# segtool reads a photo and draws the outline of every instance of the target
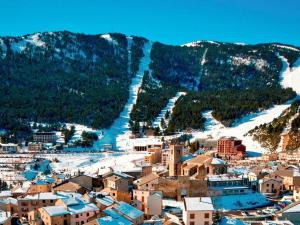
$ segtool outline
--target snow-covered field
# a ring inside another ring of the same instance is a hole
[[[161,120],[164,119],[167,112],[168,111],[170,112],[170,116],[172,112],[176,102],[178,99],[180,97],[187,94],[184,92],[177,92],[175,96],[173,98],[169,99],[169,101],[164,109],[162,109],[158,117],[154,120],[153,125],[155,127],[159,127],[161,131],[162,129],[161,124]],[[166,121],[166,124],[168,124],[168,121]]]
[[[94,175],[105,174],[103,173],[109,172],[111,166],[117,171],[135,171],[140,169],[136,164],[136,162],[140,161],[144,158],[144,153],[91,153],[93,154],[85,153],[78,153],[74,154],[61,154],[41,155],[41,157],[54,161],[58,158],[59,162],[54,162],[51,164],[53,171],[60,173],[61,172],[72,175],[80,170],[85,172],[85,174]]]
[[[109,129],[104,130],[104,137],[97,142],[97,147],[101,147],[104,144],[111,144],[115,147],[120,148],[123,146],[118,143],[125,139],[129,139],[131,133],[129,131],[129,125],[130,113],[134,104],[136,103],[138,92],[141,86],[143,77],[145,71],[149,70],[149,65],[151,60],[150,55],[152,44],[151,42],[147,42],[144,47],[144,56],[141,60],[139,70],[136,75],[131,84],[129,90],[129,97],[128,101],[120,115],[119,118],[117,118]]]

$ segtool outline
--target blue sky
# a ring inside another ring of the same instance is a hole
[[[213,40],[231,42],[260,43],[265,42],[280,42],[300,46],[300,0],[294,0],[147,0],[47,0],[0,0],[0,18],[1,24],[0,35],[19,35],[41,31],[51,31],[66,30],[94,34],[110,32],[118,32],[143,36],[156,41],[171,44],[180,44],[198,40]]]

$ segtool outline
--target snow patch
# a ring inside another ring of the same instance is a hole
[[[195,47],[200,46],[201,43],[208,43],[218,45],[220,45],[220,43],[212,41],[194,41],[196,42],[192,42],[181,45],[183,48],[183,46],[190,47]]]
[[[294,47],[284,45],[274,44],[272,45],[276,47],[292,50],[295,51],[300,52],[300,49],[298,49]]]
[[[6,56],[7,50],[7,46],[6,45],[2,39],[0,39],[0,43],[1,53],[0,51],[1,54],[0,56],[3,60]]]
[[[12,40],[11,47],[14,53],[19,53],[25,50],[28,44],[33,46],[36,47],[45,47],[46,43],[41,40],[40,38],[41,34],[40,33],[36,33],[28,36],[25,36],[21,37],[21,40],[16,40],[18,41],[14,42]]]
[[[105,39],[110,43],[114,45],[118,45],[118,42],[112,38],[110,34],[102,34],[100,37]]]
[[[209,48],[206,48],[202,57],[200,64],[203,66],[206,61],[206,56],[208,49]]]
[[[250,57],[230,56],[230,60],[232,64],[237,66],[244,65],[255,65],[255,67],[259,70],[263,70],[268,64],[266,60],[260,59],[254,59]]]
[[[127,44],[128,60],[128,67],[127,65],[128,69],[128,73],[131,74],[131,70],[132,58],[131,48],[133,43],[133,38],[129,36],[125,37],[127,38]]]
[[[280,82],[283,88],[292,88],[299,96],[300,94],[300,58],[296,61],[295,66],[296,67],[290,68],[290,67],[287,59],[277,53],[277,57],[281,60],[283,65],[282,70],[280,74]]]

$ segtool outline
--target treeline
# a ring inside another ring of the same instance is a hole
[[[237,119],[249,113],[268,108],[275,104],[279,104],[284,102],[291,98],[295,97],[295,93],[290,89],[283,89],[279,87],[275,87],[271,88],[267,88],[260,90],[235,90],[213,91],[205,91],[197,93],[190,93],[180,98],[174,108],[167,132],[172,133],[178,130],[186,129],[190,128],[195,129],[203,129],[205,120],[202,116],[203,111],[212,110],[212,114],[214,118],[222,122],[224,125],[229,126]]]

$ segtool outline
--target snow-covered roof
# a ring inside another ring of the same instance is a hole
[[[286,210],[285,209],[283,213],[300,213],[300,203]]]
[[[91,212],[99,210],[99,208],[93,203],[85,203],[87,204],[82,204],[72,205],[68,207],[68,209],[71,214],[75,214],[87,212]]]
[[[211,174],[213,175],[207,175],[208,180],[211,181],[227,181],[238,180],[242,180],[243,178],[243,176],[238,176],[230,174],[223,174],[217,175]]]
[[[185,210],[190,211],[213,211],[214,209],[214,207],[212,203],[212,199],[209,197],[188,197],[184,199],[185,204]]]
[[[28,195],[23,198],[20,199],[27,200],[53,200],[58,199],[61,197],[57,195],[52,193],[53,192],[44,192],[42,193],[41,193],[33,195]]]
[[[10,191],[1,191],[0,193],[0,197],[11,197],[12,196],[12,192]]]
[[[125,221],[125,223],[126,225],[129,224],[133,224],[123,216],[114,210],[112,209],[107,209],[103,211],[110,217],[113,218],[113,221]],[[114,224],[116,223],[111,223]],[[100,224],[102,225],[102,223]]]
[[[119,203],[115,208],[116,210],[129,217],[132,219],[136,219],[143,215],[144,213],[136,208],[124,202],[119,202]]]
[[[223,217],[219,223],[219,225],[246,225],[249,223],[246,223],[240,220],[235,218]]]
[[[62,215],[69,214],[68,210],[63,206],[51,206],[47,207],[43,207],[42,209],[44,209],[47,213],[48,215],[53,216],[58,216]]]
[[[213,158],[211,164],[214,165],[226,165],[227,164],[226,161],[223,160],[218,158]]]
[[[67,198],[63,198],[62,200],[66,206],[71,206],[80,204],[84,204],[83,200],[82,200],[78,198],[71,197]]]
[[[108,196],[103,196],[105,197],[98,197],[97,196],[96,201],[103,205],[108,206],[112,205],[115,201],[112,197]]]
[[[114,218],[110,216],[104,216],[106,217],[102,217],[98,219],[97,218],[98,224],[105,225],[129,225],[134,224],[125,218],[123,217]]]
[[[3,199],[0,200],[0,204],[9,204],[18,205],[18,203],[17,199],[10,197]]]

